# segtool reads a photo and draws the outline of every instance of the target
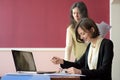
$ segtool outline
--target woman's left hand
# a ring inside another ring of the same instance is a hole
[[[81,74],[81,70],[79,69],[73,68],[75,67],[71,67],[67,69],[67,73],[74,74]]]

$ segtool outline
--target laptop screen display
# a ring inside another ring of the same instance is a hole
[[[32,52],[24,51],[12,50],[12,53],[15,65],[16,71],[36,71],[36,68],[33,56]]]

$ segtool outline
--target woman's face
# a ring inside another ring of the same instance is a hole
[[[78,8],[79,7],[76,7],[72,9],[72,15],[75,21],[78,22],[80,21],[81,17],[80,12]]]
[[[91,35],[90,31],[87,30],[85,31],[79,27],[78,28],[78,34],[79,34],[81,39],[83,39],[86,43],[91,41]]]

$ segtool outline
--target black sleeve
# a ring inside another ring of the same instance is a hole
[[[60,64],[61,67],[63,68],[67,68],[74,67],[78,69],[82,68],[83,66],[84,68],[85,60],[85,54],[83,54],[83,55],[79,60],[75,62],[71,62],[67,61],[64,60],[64,64]]]

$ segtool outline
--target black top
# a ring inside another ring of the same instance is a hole
[[[78,69],[81,69],[83,75],[86,75],[86,77],[80,80],[112,80],[111,75],[112,66],[113,54],[114,56],[113,47],[113,43],[112,41],[107,39],[103,39],[100,46],[98,59],[97,68],[97,69],[90,70],[88,66],[88,59],[87,61],[88,57],[88,54],[90,46],[90,43],[88,46],[85,52],[81,58],[76,62],[72,62],[66,61],[64,59],[64,64],[61,64],[61,67],[64,68],[74,67]]]

